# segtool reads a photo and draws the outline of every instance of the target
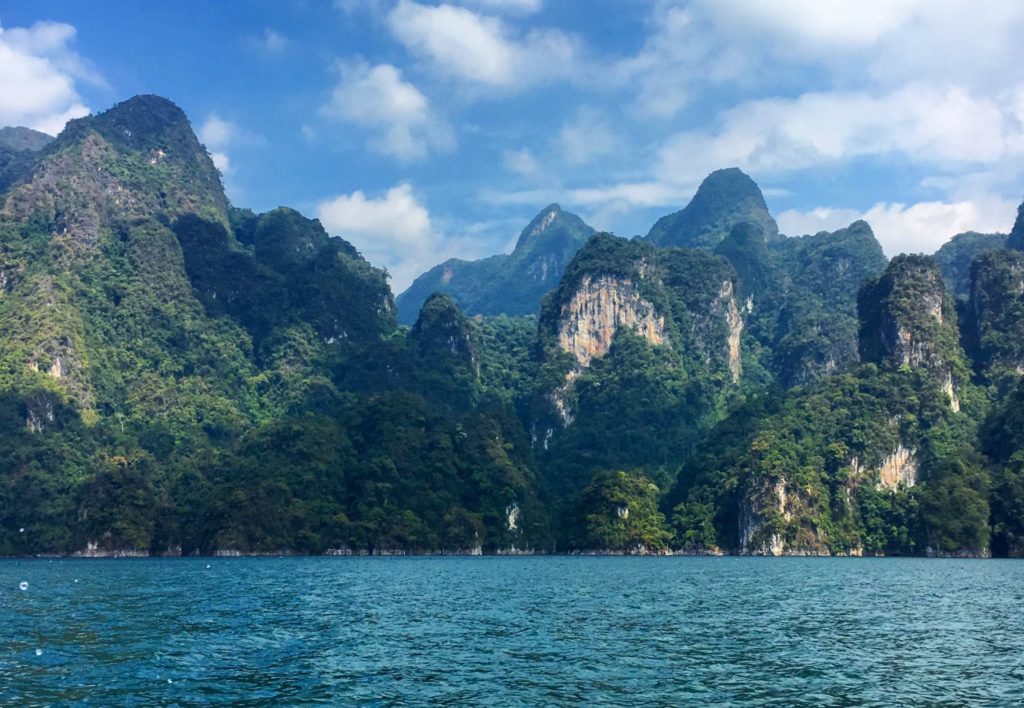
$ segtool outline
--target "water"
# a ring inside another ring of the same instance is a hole
[[[17,705],[91,703],[127,705],[214,703],[421,705],[425,704],[840,705],[1024,705],[1024,562],[894,559],[536,558],[316,558],[0,561],[0,703]]]

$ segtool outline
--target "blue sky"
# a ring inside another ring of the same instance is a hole
[[[738,165],[758,181],[784,232],[793,235],[840,227],[859,217],[870,221],[888,254],[932,250],[964,229],[1008,231],[1024,188],[1024,42],[1024,2],[762,0],[450,0],[339,0],[332,2],[12,2],[0,0],[0,124],[27,125],[55,133],[68,118],[103,109],[136,93],[160,93],[182,106],[223,172],[231,201],[260,211],[286,204],[321,219],[330,233],[348,238],[375,264],[388,267],[397,293],[422,271],[449,256],[476,258],[509,249],[520,229],[545,205],[555,200],[593,225],[626,236],[646,232],[656,217],[683,207],[708,171]]]

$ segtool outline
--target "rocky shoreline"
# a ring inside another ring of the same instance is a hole
[[[658,550],[638,549],[629,551],[606,549],[563,551],[550,551],[511,548],[485,551],[481,548],[458,549],[411,550],[394,548],[354,549],[329,549],[319,554],[312,554],[289,549],[280,549],[269,551],[245,551],[234,549],[221,549],[208,553],[183,553],[179,547],[157,552],[135,549],[101,549],[90,544],[84,549],[66,554],[52,553],[0,556],[4,558],[93,559],[174,558],[186,557],[203,558],[310,557],[452,557],[553,556],[576,557],[616,557],[633,556],[656,557],[759,557],[768,558],[791,557],[840,558],[886,558],[885,554],[786,552],[776,555],[726,552],[719,550]],[[948,553],[929,548],[922,556],[897,556],[936,559],[993,559],[990,551]],[[1007,557],[1020,558],[1020,553]]]

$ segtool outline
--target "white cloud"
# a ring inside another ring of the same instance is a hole
[[[410,0],[400,0],[387,16],[388,25],[395,37],[411,51],[430,60],[438,72],[489,87],[510,88],[551,81],[571,76],[577,69],[578,41],[566,34],[555,29],[533,28],[520,38],[501,19],[476,13],[466,8],[447,4],[435,6],[419,4]]]
[[[215,149],[226,146],[230,142],[238,135],[238,128],[235,124],[221,118],[216,114],[211,114],[200,128],[200,140],[208,147]]]
[[[659,173],[664,179],[694,183],[714,169],[734,164],[748,171],[763,173],[792,171],[869,156],[902,157],[916,163],[952,167],[995,162],[1024,152],[1024,130],[1008,106],[992,99],[972,96],[958,87],[942,89],[913,85],[885,94],[825,92],[805,94],[795,99],[762,99],[741,104],[725,112],[718,132],[689,131],[675,135],[661,149]]]
[[[210,157],[216,168],[220,171],[222,175],[228,175],[231,171],[231,164],[229,156],[223,152],[214,151],[210,153]]]
[[[787,210],[776,216],[781,231],[789,235],[800,235],[840,229],[859,219],[868,221],[885,252],[889,257],[902,253],[933,253],[954,235],[971,230],[985,233],[1007,232],[1012,225],[1016,209],[1014,202],[989,197],[971,201],[949,202],[934,201],[911,204],[879,202],[865,212],[844,208],[818,208],[807,211]]]
[[[527,148],[523,148],[518,150],[505,150],[503,154],[503,163],[506,170],[524,176],[531,176],[537,174],[539,170],[539,166],[532,152]]]
[[[241,133],[237,125],[221,118],[216,114],[211,114],[200,128],[199,133],[200,140],[210,152],[211,159],[222,175],[228,175],[231,171],[231,161],[226,151],[227,147],[238,139]]]
[[[853,4],[844,0],[778,0],[769,4],[758,0],[700,0],[692,8],[706,20],[720,44],[745,44],[752,55],[768,55],[777,60],[813,63],[858,82],[866,78],[879,85],[900,85],[910,81],[950,82],[972,88],[1005,86],[1017,82],[1017,75],[1005,68],[1019,65],[1024,58],[1024,46],[1018,41],[1024,28],[1024,6],[1018,0],[987,0],[983,3],[960,0],[865,0]]]
[[[859,48],[872,45],[884,37],[900,29],[931,3],[921,0],[864,0],[855,4],[842,0],[777,0],[767,3],[756,0],[701,0],[702,11],[710,15],[720,29],[734,33],[770,35],[792,49],[810,46],[833,52],[852,47]]]
[[[370,262],[379,267],[386,267],[390,275],[393,292],[400,293],[420,274],[449,258],[477,259],[495,253],[505,245],[511,228],[506,220],[472,223],[442,221],[437,224],[409,183],[400,183],[379,196],[369,197],[361,190],[322,201],[317,208],[318,217],[329,233],[340,236],[353,243]]]
[[[474,6],[488,11],[512,14],[531,14],[539,12],[543,7],[543,0],[460,0],[461,4],[469,6]]]
[[[279,32],[271,28],[267,27],[262,34],[256,40],[259,47],[271,54],[278,54],[286,50],[290,44],[290,40],[285,36]]]
[[[449,125],[434,113],[427,98],[412,84],[404,80],[400,70],[389,64],[370,65],[363,61],[338,64],[340,78],[327,105],[322,109],[326,115],[376,130],[380,133],[372,145],[380,152],[405,160],[423,159],[431,151],[445,152],[454,148],[455,140]]]
[[[435,263],[427,264],[440,239],[434,231],[428,211],[413,193],[410,184],[404,183],[391,188],[382,196],[370,199],[360,190],[321,202],[317,208],[318,217],[328,231],[351,242],[375,265],[387,267],[392,277],[395,291],[399,292],[417,275]]]
[[[584,164],[613,153],[619,146],[619,142],[602,116],[593,109],[584,108],[578,110],[574,118],[564,124],[559,135],[560,146],[563,154],[570,164]]]
[[[76,53],[69,46],[77,33],[73,26],[61,23],[39,22],[28,28],[0,28],[0,125],[22,125],[54,135],[60,132],[68,120],[86,115],[90,112],[78,92],[77,82],[81,81],[102,85],[104,80]]]

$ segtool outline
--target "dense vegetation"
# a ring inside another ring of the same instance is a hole
[[[525,228],[513,253],[474,263],[448,262],[427,273],[395,303],[386,277],[351,245],[287,207],[260,214],[228,205],[215,168],[179,108],[164,99],[144,95],[69,125],[58,138],[0,130],[0,549],[0,553],[377,553],[558,551],[855,554],[1022,555],[1024,549],[1024,256],[995,237],[962,234],[936,257],[901,256],[887,262],[867,223],[800,238],[781,238],[754,182],[734,168],[711,174],[685,210],[661,219],[645,240],[595,234],[582,221],[552,204]]]
[[[692,248],[713,248],[725,238],[737,224],[747,223],[758,229],[769,242],[779,238],[778,226],[769,213],[759,188],[749,177],[735,167],[714,171],[703,181],[693,199],[683,210],[660,218],[651,229],[645,238],[658,246],[672,246]]]

